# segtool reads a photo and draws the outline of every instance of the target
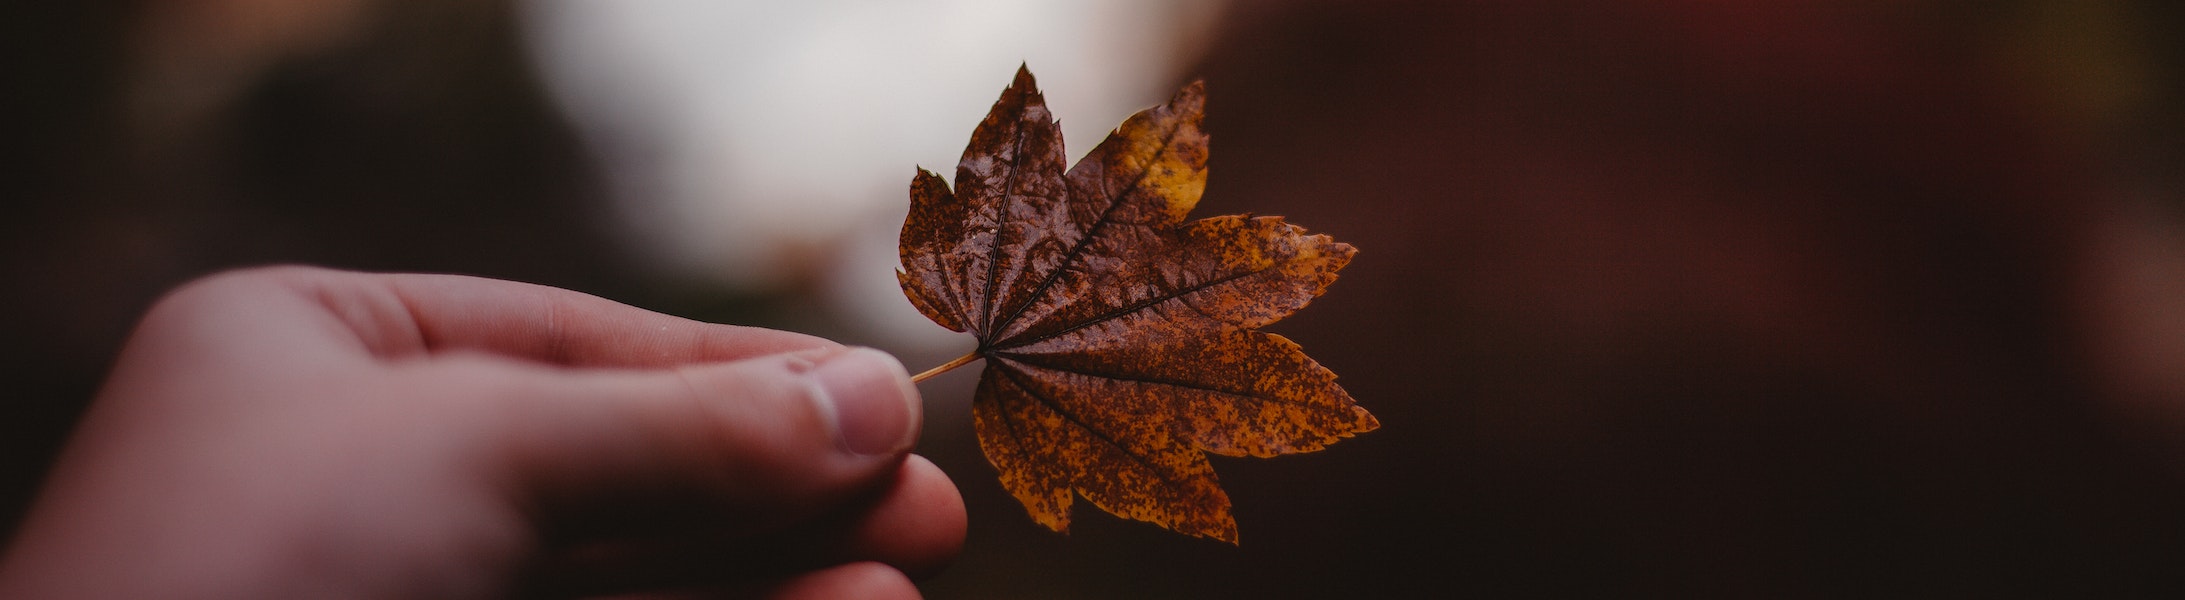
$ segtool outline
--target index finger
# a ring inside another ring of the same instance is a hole
[[[691,363],[722,361],[839,345],[823,338],[772,329],[706,323],[645,310],[583,293],[547,286],[458,275],[357,273],[306,267],[276,267],[244,272],[260,274],[324,308],[355,334],[368,350],[381,357],[426,354],[458,349],[482,351],[560,365],[594,367],[660,367]]]

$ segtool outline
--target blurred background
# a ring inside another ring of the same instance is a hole
[[[1118,121],[1196,77],[1208,80],[1212,177],[1199,214],[1274,213],[1362,249],[1331,293],[1272,330],[1297,340],[1385,424],[1317,455],[1214,462],[1237,507],[1240,547],[1187,538],[1081,508],[1067,537],[1036,527],[994,481],[968,426],[973,369],[927,381],[926,453],[957,480],[973,517],[963,560],[925,586],[933,598],[1577,596],[1836,597],[2162,597],[2185,592],[2185,104],[2185,5],[2154,0],[1822,2],[968,1],[195,0],[95,0],[0,7],[0,195],[1,295],[0,513],[11,526],[136,315],[165,288],[218,269],[271,262],[474,274],[563,286],[686,317],[798,330],[892,351],[917,370],[972,347],[911,311],[889,274],[914,166],[945,171],[1020,61],[1037,72],[1075,159]]]

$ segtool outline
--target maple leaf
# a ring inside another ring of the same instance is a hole
[[[1061,133],[1028,69],[1022,68],[975,131],[957,167],[953,192],[938,175],[920,168],[909,189],[912,205],[900,238],[900,286],[917,309],[941,326],[975,335],[976,350],[921,377],[978,359],[987,361],[972,406],[979,444],[1005,486],[1039,524],[1065,532],[1074,495],[1116,515],[1235,544],[1237,535],[1229,501],[1204,453],[1262,457],[1313,451],[1379,425],[1335,382],[1336,377],[1284,337],[1256,330],[1299,309],[1325,290],[1356,250],[1273,217],[1229,215],[1184,222],[1205,187],[1208,137],[1202,129],[1203,83],[1191,83],[1166,104],[1136,113],[1066,173]]]

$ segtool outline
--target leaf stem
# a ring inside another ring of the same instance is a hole
[[[960,367],[980,358],[979,352],[974,350],[953,360],[913,376],[911,379],[913,383],[921,382],[941,373]]]

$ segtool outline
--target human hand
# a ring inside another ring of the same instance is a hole
[[[135,331],[0,568],[0,598],[419,598],[644,593],[668,596],[916,598],[908,576],[936,570],[960,549],[964,510],[953,484],[932,463],[908,453],[920,424],[919,398],[899,363],[885,354],[794,333],[692,322],[554,288],[458,276],[364,274],[281,266],[223,274],[188,285],[154,305]]]

